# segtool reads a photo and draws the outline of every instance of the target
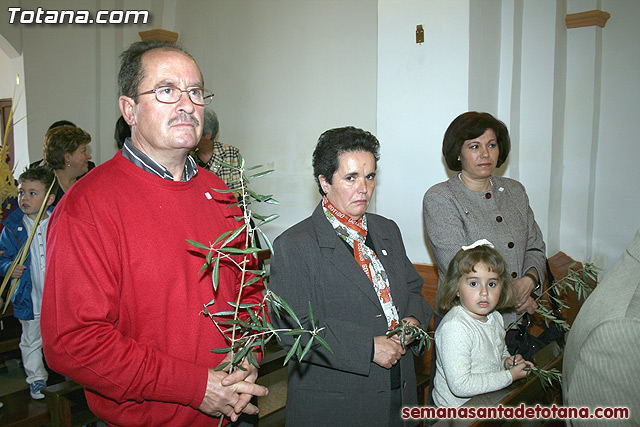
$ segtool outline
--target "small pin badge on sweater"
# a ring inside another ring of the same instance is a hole
[[[383,255],[387,256],[387,251],[384,249],[381,250],[381,251]]]
[[[212,198],[211,194],[209,192],[205,192],[205,195],[207,199],[211,200]]]

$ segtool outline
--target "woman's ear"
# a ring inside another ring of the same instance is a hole
[[[318,178],[320,185],[322,189],[325,194],[328,194],[328,191],[331,185],[325,178],[323,175],[319,175]]]

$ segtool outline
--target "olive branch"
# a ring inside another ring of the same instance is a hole
[[[548,386],[552,386],[554,380],[562,384],[562,373],[555,368],[547,370],[542,369],[534,365],[525,367],[524,370],[529,372],[537,377],[542,386],[544,392]]]
[[[555,281],[543,292],[535,300],[539,307],[534,311],[542,316],[547,327],[553,322],[566,331],[570,330],[570,325],[555,312],[549,305],[549,301],[542,300],[542,297],[546,295],[557,304],[559,310],[569,308],[560,297],[564,294],[565,296],[569,290],[576,292],[578,299],[586,298],[591,292],[592,288],[589,282],[595,282],[597,278],[597,271],[600,270],[591,263],[585,263],[581,269],[573,270],[574,263],[569,266],[565,277],[558,281]],[[507,327],[507,331],[517,324],[522,318],[526,312],[524,312]],[[556,295],[549,294],[551,290],[556,290]]]
[[[403,349],[415,342],[418,347],[418,353],[421,353],[423,349],[429,350],[431,346],[431,343],[435,338],[431,336],[429,331],[427,331],[423,325],[416,325],[409,322],[403,321],[394,328],[389,329],[386,333],[386,337],[390,337],[394,335],[398,335]]]
[[[569,290],[576,292],[578,299],[586,298],[590,294],[593,289],[589,282],[596,282],[598,269],[593,263],[585,263],[581,269],[573,270],[575,263],[572,263],[569,267],[565,276],[560,281],[555,281],[543,292],[535,300],[539,307],[534,311],[541,315],[545,322],[546,328],[551,324],[555,324],[565,332],[570,331],[570,326],[560,315],[559,310],[565,309],[569,308],[561,297],[564,293],[565,296]],[[544,391],[554,381],[562,382],[562,374],[556,369],[545,370],[535,366],[529,366],[524,369],[539,378]],[[513,322],[508,326],[507,331],[517,324],[526,312],[524,312]],[[550,307],[550,301],[555,302],[557,308],[555,310]],[[541,300],[544,295],[548,296],[549,300]],[[555,295],[549,292],[555,290]]]
[[[273,172],[273,170],[257,171],[262,165],[245,168],[245,162],[240,154],[238,167],[221,162],[222,166],[238,172],[240,178],[233,182],[230,189],[213,189],[221,193],[233,193],[238,195],[238,202],[228,205],[240,207],[244,215],[234,218],[240,224],[238,228],[228,231],[217,237],[215,241],[207,245],[191,240],[186,241],[194,246],[207,251],[205,261],[199,274],[212,267],[212,281],[214,292],[218,290],[220,262],[229,262],[240,270],[240,290],[235,301],[228,301],[229,309],[213,313],[209,310],[215,303],[215,297],[205,304],[202,313],[210,318],[217,329],[229,343],[227,347],[212,349],[213,353],[230,353],[230,361],[220,364],[215,370],[245,370],[242,364],[245,359],[258,369],[260,365],[250,350],[260,348],[264,354],[265,345],[275,337],[279,340],[279,334],[293,335],[298,337],[284,359],[284,366],[295,354],[300,362],[310,351],[312,343],[316,340],[330,352],[329,344],[318,334],[324,329],[316,326],[312,308],[309,303],[309,318],[311,322],[311,330],[303,328],[296,314],[289,304],[270,290],[267,281],[267,271],[263,268],[255,270],[247,267],[261,249],[256,246],[256,235],[260,235],[272,253],[273,247],[269,239],[260,227],[278,218],[278,213],[265,216],[253,212],[252,205],[256,203],[279,204],[271,195],[263,195],[255,192],[248,187],[252,180],[263,177]],[[283,312],[295,320],[299,328],[279,329],[273,328],[266,311],[269,306],[279,318]],[[253,304],[242,302],[243,290],[263,280],[265,290],[261,302]],[[302,336],[308,333],[311,337],[303,349],[300,343]],[[238,248],[236,238],[244,235],[244,243]],[[245,175],[250,171],[254,171],[250,176]]]

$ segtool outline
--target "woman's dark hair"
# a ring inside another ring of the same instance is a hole
[[[66,162],[64,156],[67,153],[72,154],[81,144],[87,144],[91,142],[91,136],[85,131],[78,127],[64,125],[48,130],[45,135],[43,149],[44,159],[48,166],[56,170],[64,169]]]
[[[460,115],[453,120],[447,129],[444,136],[442,150],[447,166],[454,171],[460,171],[462,168],[461,162],[458,157],[460,156],[461,148],[464,141],[474,139],[480,136],[488,129],[492,129],[495,133],[499,150],[499,154],[496,167],[500,167],[506,160],[509,154],[511,146],[510,139],[507,128],[505,124],[488,113],[478,112],[467,112]]]
[[[379,143],[376,137],[370,133],[361,129],[350,126],[348,127],[336,128],[325,131],[319,138],[313,153],[312,162],[314,176],[321,195],[325,195],[318,178],[321,174],[331,185],[333,176],[339,166],[339,156],[344,153],[349,152],[357,152],[361,151],[370,152],[374,157],[376,164],[380,157],[379,150]]]
[[[66,125],[76,127],[76,126],[74,123],[67,120],[60,120],[51,124],[48,130],[58,127]]]
[[[121,63],[121,67],[118,76],[119,95],[127,96],[132,98],[137,102],[137,95],[139,91],[139,86],[144,77],[142,63],[142,58],[144,54],[152,50],[159,49],[171,50],[183,53],[192,59],[194,58],[180,46],[166,41],[158,40],[151,40],[147,41],[141,41],[133,43],[129,48],[120,55]],[[201,72],[200,74],[203,85],[204,83]]]

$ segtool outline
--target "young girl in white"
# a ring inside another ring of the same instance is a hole
[[[436,372],[434,380],[433,400],[438,407],[459,407],[475,395],[498,390],[527,375],[524,368],[532,363],[523,360],[522,355],[510,356],[505,345],[505,332],[502,316],[495,310],[512,305],[515,301],[503,258],[490,242],[481,240],[468,247],[463,247],[450,262],[444,281],[439,288],[436,297],[436,311],[444,316],[435,333],[436,347]]]

